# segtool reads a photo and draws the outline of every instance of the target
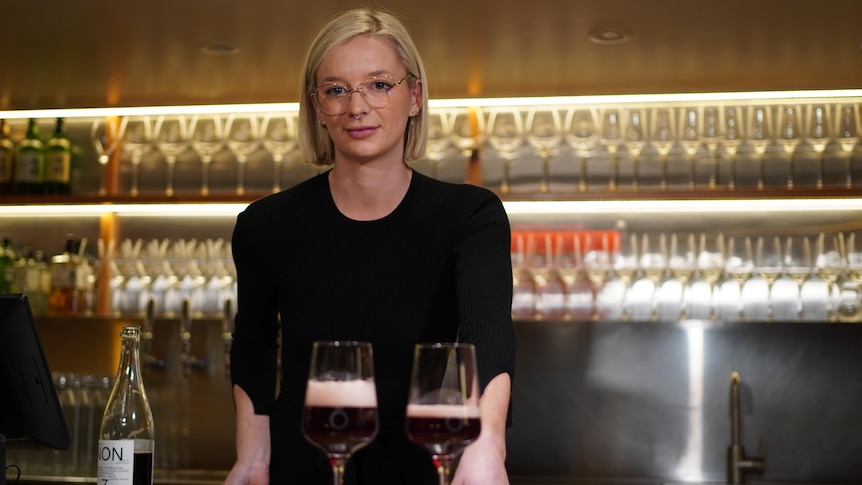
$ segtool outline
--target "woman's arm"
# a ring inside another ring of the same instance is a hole
[[[225,485],[269,485],[269,468],[271,452],[270,433],[270,416],[255,414],[251,399],[240,387],[235,385],[233,389],[236,411],[236,440],[237,460],[225,481]]]
[[[505,485],[509,483],[505,467],[506,449],[506,429],[507,415],[511,392],[511,380],[509,374],[504,373],[496,376],[489,382],[480,400],[480,408],[482,424],[482,430],[479,438],[464,450],[451,485]]]

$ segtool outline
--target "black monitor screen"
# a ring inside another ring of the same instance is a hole
[[[5,435],[7,447],[42,447],[65,449],[70,446],[70,439],[58,397],[33,319],[28,299],[24,294],[0,294],[0,435]]]

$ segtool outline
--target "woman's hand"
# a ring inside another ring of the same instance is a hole
[[[508,485],[509,481],[505,467],[506,447],[505,436],[508,408],[511,392],[511,380],[509,374],[500,374],[493,378],[486,387],[480,401],[482,424],[482,430],[479,438],[465,449],[461,457],[451,485]]]
[[[269,485],[269,468],[267,464],[254,465],[252,464],[247,465],[237,462],[233,467],[224,482],[224,485]]]

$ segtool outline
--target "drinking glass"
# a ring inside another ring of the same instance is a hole
[[[210,191],[209,182],[209,173],[211,164],[213,157],[223,146],[223,126],[221,118],[217,113],[204,118],[196,116],[192,119],[190,128],[191,136],[191,146],[201,159],[202,167],[202,174],[201,195],[208,195]]]
[[[807,106],[808,113],[807,117],[806,138],[806,142],[816,154],[817,158],[818,169],[816,185],[817,189],[822,189],[824,185],[824,152],[831,138],[830,122],[828,112],[828,106],[824,105],[811,105]]]
[[[537,317],[545,319],[562,319],[565,315],[565,286],[559,271],[558,260],[560,249],[551,232],[546,232],[542,234],[529,234],[533,239],[529,245],[532,249],[530,260],[530,269],[535,281],[536,307]]]
[[[557,234],[556,266],[565,286],[566,314],[574,320],[591,320],[594,315],[596,289],[601,287],[610,267],[610,255],[607,242],[608,236],[604,233],[603,244],[599,245],[594,243],[591,234],[587,234],[582,241],[579,232]]]
[[[369,342],[346,341],[316,341],[313,345],[302,420],[302,429],[304,438],[327,454],[333,474],[333,485],[343,484],[344,468],[351,455],[374,440],[378,430],[378,417],[376,387],[374,380],[372,346]]]
[[[756,162],[758,165],[758,171],[757,190],[764,190],[765,180],[764,166],[765,160],[765,154],[769,146],[772,142],[771,133],[771,112],[768,107],[756,106],[748,109],[748,120],[747,124],[748,132],[748,142],[756,156]]]
[[[498,153],[502,161],[502,177],[500,189],[501,193],[508,193],[510,189],[510,178],[509,171],[511,162],[517,155],[517,151],[523,142],[524,136],[523,123],[520,112],[515,108],[499,108],[491,111],[488,121],[488,141]]]
[[[835,283],[845,268],[845,251],[843,234],[839,232],[835,233],[820,232],[818,235],[813,262],[815,270],[817,275],[831,286]]]
[[[715,107],[705,107],[703,117],[703,129],[701,137],[702,143],[709,155],[709,166],[711,169],[709,173],[708,184],[708,189],[716,189],[718,181],[718,174],[720,165],[717,155],[717,151],[721,141],[721,112],[719,108]],[[687,135],[682,138],[686,139]]]
[[[800,290],[805,280],[809,278],[813,270],[811,249],[809,237],[803,235],[797,236],[788,236],[785,241],[784,251],[783,255],[784,259],[784,273],[795,282]]]
[[[845,186],[849,189],[853,187],[852,166],[853,151],[854,151],[859,139],[857,128],[859,124],[859,114],[857,105],[853,104],[845,104],[837,106],[836,113],[836,125],[837,129],[836,138],[841,149],[845,155],[846,165],[846,179]]]
[[[226,123],[227,145],[235,155],[238,166],[236,194],[239,195],[245,194],[245,171],[248,158],[259,146],[260,141],[259,136],[259,123],[257,117],[252,114],[245,115],[241,114],[230,114]]]
[[[670,249],[668,260],[668,268],[672,276],[685,286],[690,281],[696,268],[696,250],[695,237],[693,233],[683,234],[671,233]]]
[[[712,135],[712,140],[714,140],[713,153],[717,144],[715,118],[715,108],[706,108],[706,114],[711,114],[711,127],[705,125],[703,136],[700,131],[699,110],[693,107],[680,109],[681,122],[679,123],[680,129],[679,137],[680,141],[689,163],[689,190],[694,190],[696,185],[696,165],[698,152],[703,144],[703,139],[711,128]]]
[[[667,238],[665,233],[644,233],[641,237],[640,268],[646,278],[651,280],[654,284],[658,284],[663,278],[668,267],[668,257]]]
[[[285,155],[294,149],[298,145],[297,136],[297,130],[295,118],[295,113],[277,113],[265,116],[262,123],[263,140],[263,144],[266,150],[272,155],[273,165],[273,181],[272,192],[275,193],[281,191],[281,168]]]
[[[91,130],[90,137],[93,147],[97,155],[97,159],[100,166],[100,176],[99,195],[104,196],[107,192],[106,183],[107,177],[106,170],[111,157],[120,143],[120,119],[114,115],[103,119],[96,119],[93,123]]]
[[[653,111],[652,126],[650,138],[650,142],[660,157],[661,169],[660,190],[667,190],[668,186],[668,157],[675,143],[675,133],[673,119],[670,109],[666,108],[658,108]]]
[[[595,109],[585,108],[577,108],[569,110],[565,123],[566,131],[566,140],[575,152],[579,159],[580,165],[580,178],[578,186],[578,190],[582,192],[587,191],[587,162],[592,155],[598,140],[598,134],[596,130],[596,124],[597,114]]]
[[[448,125],[450,129],[451,141],[461,152],[463,157],[469,161],[473,156],[474,152],[485,136],[485,119],[483,114],[479,108],[465,108],[461,109],[453,110],[449,115]]]
[[[555,107],[535,107],[528,111],[526,122],[526,137],[528,142],[537,152],[541,161],[541,176],[539,192],[549,192],[549,162],[562,138],[562,124],[559,112]]]
[[[481,424],[475,348],[472,344],[458,343],[420,343],[415,346],[409,395],[406,413],[406,426],[409,439],[429,452],[438,472],[440,485],[449,485],[452,462],[463,449],[478,438],[481,431]]]
[[[130,195],[135,196],[139,195],[139,179],[140,167],[144,154],[152,148],[152,120],[147,116],[139,117],[124,117],[121,122],[120,129],[123,150],[127,153],[130,159],[131,169]]]
[[[431,163],[431,178],[437,178],[438,174],[439,163],[444,157],[451,138],[450,134],[449,117],[448,112],[437,110],[432,110],[428,112],[427,121],[428,125],[427,134],[427,145],[426,156]]]
[[[741,125],[742,121],[739,113],[739,109],[735,107],[726,107],[724,113],[724,125],[725,131],[722,139],[722,143],[725,153],[729,160],[728,181],[727,188],[734,191],[736,183],[736,162],[738,150],[744,136],[743,129]]]
[[[778,236],[768,237],[761,236],[757,238],[754,259],[754,271],[761,277],[771,286],[782,273],[783,269],[781,240]]]
[[[800,108],[796,105],[785,105],[779,107],[776,127],[777,135],[776,140],[788,158],[788,166],[787,189],[792,190],[794,187],[794,165],[795,153],[801,139],[802,134],[802,130],[800,126]]]
[[[725,272],[729,278],[734,280],[742,287],[745,281],[751,276],[754,271],[754,261],[750,237],[746,236],[736,236],[726,239],[727,254],[725,264]]]
[[[632,183],[632,190],[638,190],[639,180],[638,169],[640,156],[646,144],[646,135],[644,132],[645,119],[640,109],[629,109],[627,112],[626,123],[624,129],[624,143],[631,157],[633,170]]]
[[[600,141],[610,156],[610,170],[608,186],[608,191],[615,191],[617,186],[619,159],[618,149],[622,142],[622,132],[619,109],[608,109],[603,112],[602,120],[601,135]]]
[[[157,146],[164,156],[166,163],[166,176],[165,195],[170,196],[174,195],[174,177],[176,161],[179,154],[186,150],[189,142],[188,133],[188,125],[184,115],[179,115],[175,117],[160,116],[157,120],[155,128]]]

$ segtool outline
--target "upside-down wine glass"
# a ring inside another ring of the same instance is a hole
[[[696,186],[696,168],[697,156],[708,129],[704,127],[703,136],[700,131],[699,109],[690,107],[680,109],[681,120],[680,125],[680,141],[688,160],[689,166],[689,190],[694,190]],[[706,108],[707,111],[712,109],[714,114],[714,108]],[[713,139],[716,139],[716,147],[717,145],[717,139],[713,134]]]
[[[152,124],[151,119],[147,116],[138,117],[124,117],[121,122],[120,131],[122,140],[122,148],[129,155],[131,167],[130,195],[135,196],[139,195],[139,179],[140,167],[144,154],[152,148]]]
[[[610,157],[610,170],[608,186],[608,191],[615,191],[617,188],[617,183],[619,163],[619,147],[622,142],[622,132],[619,109],[608,109],[603,112],[602,117],[601,137],[600,142],[604,146]]]
[[[818,168],[816,184],[816,189],[822,189],[824,185],[824,154],[831,137],[830,122],[828,112],[828,106],[824,105],[809,105],[807,108],[808,114],[807,118],[806,137],[806,142],[812,149],[816,153]]]
[[[526,123],[526,137],[528,142],[537,152],[541,161],[541,178],[539,192],[549,192],[549,162],[562,138],[562,123],[558,109],[551,107],[535,107],[528,111]]]
[[[253,114],[244,115],[240,114],[232,114],[228,118],[225,130],[227,135],[227,142],[228,146],[235,156],[238,166],[236,194],[239,195],[244,195],[246,190],[245,183],[245,175],[246,165],[248,158],[258,147],[260,142],[259,137],[259,124],[257,116]]]
[[[653,111],[652,128],[650,139],[651,144],[659,154],[661,166],[660,183],[660,190],[667,190],[668,186],[668,156],[673,147],[675,140],[673,121],[670,109],[666,108],[658,108]]]
[[[165,157],[166,165],[166,176],[165,195],[170,196],[174,195],[174,181],[175,167],[178,155],[188,148],[188,126],[185,118],[182,114],[175,117],[170,117],[162,116],[157,119],[155,130],[157,134],[157,138],[156,142],[159,149]]]
[[[378,414],[376,388],[374,380],[372,345],[367,342],[345,341],[316,341],[313,345],[302,420],[302,429],[305,439],[326,453],[333,473],[333,485],[342,485],[345,466],[352,454],[372,441],[378,432]]]
[[[499,108],[491,111],[488,122],[488,141],[498,153],[502,161],[502,177],[500,191],[504,193],[510,192],[510,164],[517,155],[517,151],[523,142],[524,135],[523,124],[520,112],[517,108]]]
[[[196,116],[192,119],[190,128],[191,136],[191,146],[201,159],[202,167],[202,172],[201,195],[206,195],[210,194],[209,179],[210,168],[213,157],[223,147],[223,126],[221,118],[218,114],[214,114],[207,117]]]
[[[107,166],[111,157],[120,143],[120,119],[114,115],[109,117],[97,119],[93,122],[90,135],[92,145],[97,155],[97,159],[100,166],[100,176],[99,195],[102,196],[106,195],[107,191],[106,185],[107,181]]]
[[[741,124],[742,122],[739,113],[739,108],[733,107],[727,107],[724,111],[724,124],[725,132],[722,141],[725,153],[729,160],[728,181],[727,188],[730,190],[735,190],[736,180],[736,162],[738,150],[743,138],[744,134]],[[718,166],[716,166],[716,174],[718,171]]]
[[[295,113],[289,113],[280,113],[270,114],[264,117],[262,126],[263,138],[263,144],[266,150],[272,155],[273,165],[273,181],[272,192],[275,193],[281,191],[281,168],[286,154],[293,150],[297,145],[297,130],[295,118]]]
[[[791,191],[794,187],[794,170],[795,153],[800,141],[802,133],[799,106],[789,104],[779,107],[778,111],[777,128],[777,134],[776,141],[782,148],[788,158],[788,166],[787,189]]]
[[[719,108],[715,107],[705,107],[703,115],[703,129],[701,137],[702,143],[709,155],[709,165],[710,169],[708,181],[708,189],[716,189],[718,182],[718,176],[720,165],[717,154],[718,148],[721,142],[721,112]]]
[[[763,190],[765,185],[765,153],[772,141],[771,136],[771,112],[768,107],[756,106],[748,110],[748,118],[747,127],[749,131],[748,136],[748,142],[751,146],[756,156],[756,161],[758,165],[758,171],[757,190]]]
[[[440,161],[444,158],[446,151],[451,139],[450,135],[449,116],[447,112],[438,110],[430,110],[427,115],[427,141],[426,158],[430,161],[432,178],[437,178]]]
[[[626,122],[624,130],[624,143],[631,157],[633,170],[632,183],[632,190],[638,190],[639,180],[639,162],[640,156],[646,144],[646,135],[644,132],[644,127],[645,121],[642,113],[640,109],[629,109],[627,112]]]
[[[580,179],[578,185],[578,190],[582,192],[587,191],[587,163],[592,154],[598,140],[598,134],[596,130],[596,126],[597,114],[595,109],[585,108],[576,108],[569,111],[565,122],[566,132],[566,140],[575,152],[579,159],[580,165]]]
[[[859,140],[858,130],[859,122],[859,112],[856,104],[845,104],[837,106],[836,111],[836,127],[837,129],[836,138],[841,149],[845,156],[846,178],[845,187],[849,189],[853,188],[853,178],[852,169],[853,153]]]
[[[415,347],[406,417],[406,426],[409,439],[429,452],[439,477],[440,485],[449,485],[453,460],[468,445],[477,439],[481,431],[481,422],[475,348],[472,344],[458,343],[419,343]]]

